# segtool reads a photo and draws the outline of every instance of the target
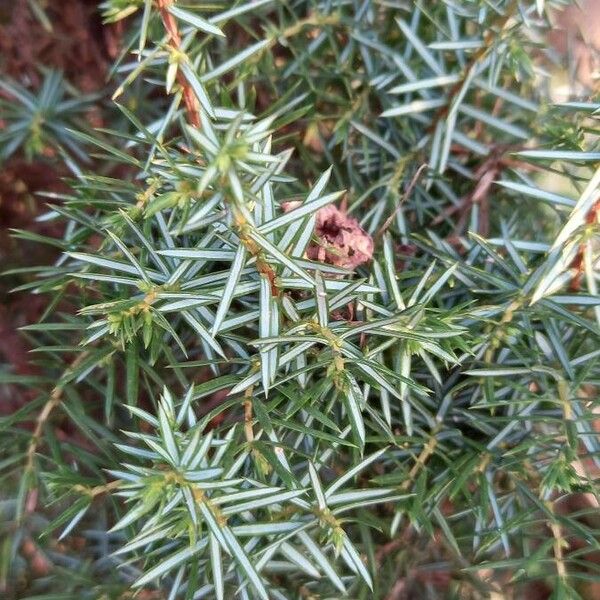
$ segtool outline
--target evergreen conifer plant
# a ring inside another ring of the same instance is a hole
[[[25,326],[37,375],[0,374],[4,383],[28,388],[31,401],[1,421],[3,544],[0,577],[5,590],[16,590],[33,554],[47,561],[47,571],[16,597],[58,598],[273,599],[523,598],[542,584],[555,599],[590,598],[599,584],[597,391],[599,372],[600,299],[598,295],[600,156],[596,126],[600,105],[590,91],[557,103],[549,76],[557,60],[545,37],[554,17],[569,3],[558,0],[257,0],[252,2],[161,0],[106,0],[100,7],[106,23],[124,21],[124,48],[111,71],[107,127],[93,130],[78,119],[90,98],[62,96],[58,74],[49,74],[39,95],[12,82],[3,83],[9,124],[0,137],[10,153],[51,147],[72,173],[68,195],[48,195],[45,219],[65,225],[60,240],[20,230],[16,235],[60,250],[53,265],[19,271],[20,291],[47,298],[41,321]],[[22,148],[35,125],[38,142]]]

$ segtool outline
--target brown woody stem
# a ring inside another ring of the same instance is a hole
[[[246,439],[250,444],[254,441],[253,422],[253,415],[252,398],[253,386],[248,387],[244,394],[244,428]]]
[[[26,473],[32,470],[36,452],[42,435],[44,426],[54,409],[58,407],[62,399],[63,393],[68,381],[66,376],[78,367],[88,355],[88,352],[83,352],[70,364],[57,384],[52,390],[49,398],[42,409],[37,418],[35,426],[30,443],[28,448],[25,469]]]
[[[170,39],[170,47],[175,51],[180,52],[181,38],[176,20],[168,10],[169,6],[173,5],[173,0],[157,0],[157,4],[164,27]],[[189,121],[194,127],[200,128],[200,119],[199,104],[197,99],[191,86],[181,71],[182,70],[178,70],[177,75],[177,80],[183,91],[183,96]]]

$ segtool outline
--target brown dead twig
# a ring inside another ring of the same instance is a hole
[[[394,210],[374,236],[375,241],[379,239],[391,225],[395,217],[402,206],[407,200],[415,187],[422,174],[428,167],[428,163],[423,163],[416,171],[402,197]]]
[[[485,237],[489,232],[489,193],[492,186],[506,169],[517,168],[532,171],[540,170],[537,166],[527,164],[509,157],[508,154],[520,150],[521,146],[500,144],[491,148],[490,154],[474,172],[473,179],[476,183],[471,191],[462,198],[458,204],[450,206],[443,211],[432,221],[431,225],[437,225],[458,212],[460,216],[456,223],[451,237],[460,235],[464,229],[467,220],[468,210],[472,205],[476,204],[480,205],[479,234]]]

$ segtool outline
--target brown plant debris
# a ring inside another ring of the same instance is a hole
[[[316,215],[315,233],[316,239],[307,249],[308,258],[352,270],[369,261],[373,255],[373,240],[370,234],[363,229],[355,218],[350,216],[344,211],[332,205],[319,209]]]

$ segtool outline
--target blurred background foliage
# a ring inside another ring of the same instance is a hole
[[[59,3],[19,0],[0,6],[0,219],[0,253],[7,272],[0,282],[2,456],[0,588],[7,598],[323,598],[596,598],[600,593],[597,496],[598,198],[597,77],[600,11],[596,3],[506,1],[177,3],[119,0]]]

